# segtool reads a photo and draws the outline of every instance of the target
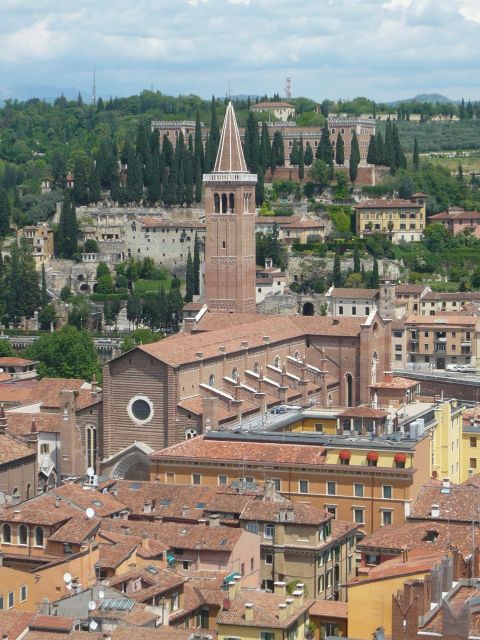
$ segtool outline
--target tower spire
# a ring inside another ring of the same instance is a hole
[[[216,173],[246,173],[248,172],[243,152],[240,136],[232,102],[230,101],[227,107],[221,133],[219,146],[213,172]]]

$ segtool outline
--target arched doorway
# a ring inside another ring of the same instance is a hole
[[[353,379],[351,373],[347,373],[345,377],[346,383],[346,406],[349,407],[353,406]]]
[[[314,314],[314,306],[312,302],[305,302],[303,306],[303,308],[302,312],[303,316],[313,316]]]

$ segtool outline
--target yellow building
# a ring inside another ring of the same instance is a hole
[[[296,589],[291,595],[287,593],[285,582],[276,582],[274,594],[255,590],[241,589],[237,581],[229,584],[228,597],[225,601],[217,619],[218,640],[227,640],[233,638],[244,640],[283,640],[287,638],[294,638],[298,640],[304,640],[309,624],[309,611],[315,601],[305,599],[303,585],[298,584]]]
[[[432,466],[431,475],[440,479],[447,478],[454,483],[459,483],[468,476],[462,468],[468,460],[462,456],[462,415],[465,407],[459,407],[455,400],[443,402],[435,405],[434,413],[437,426],[432,431]]]
[[[462,430],[460,460],[460,482],[463,482],[473,475],[478,474],[480,467],[480,408],[478,406],[464,410],[462,417]]]
[[[423,236],[426,223],[426,196],[422,194],[415,194],[412,200],[403,200],[399,199],[389,200],[382,199],[366,201],[354,206],[356,217],[356,225],[357,235],[362,238],[377,233],[389,237],[391,241],[397,244],[401,241],[420,241]]]
[[[370,572],[368,578],[358,578],[347,585],[348,597],[348,632],[350,637],[360,639],[371,640],[375,631],[379,628],[383,628],[386,637],[390,637],[392,630],[392,596],[402,589],[405,581],[411,579],[420,579],[426,576],[444,555],[443,551],[416,550],[409,553],[408,557],[402,556],[385,562],[373,568]]]
[[[50,229],[46,223],[39,223],[36,225],[31,225],[23,227],[17,231],[17,238],[25,238],[27,242],[30,246],[35,263],[37,271],[41,270],[42,264],[47,265],[54,254],[54,231]]]

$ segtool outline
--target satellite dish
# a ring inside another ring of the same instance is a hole
[[[67,572],[63,575],[63,579],[65,583],[71,583],[72,579],[72,578],[71,574]]]
[[[95,516],[95,512],[93,508],[89,507],[88,507],[85,512],[86,516],[90,519],[94,517]]]
[[[105,595],[104,591],[100,590],[98,593],[98,597],[99,599],[103,599],[105,596]]]
[[[87,475],[91,476],[95,475],[95,472],[94,468],[90,467],[87,470]]]
[[[67,590],[72,590],[72,583],[69,583],[67,584],[66,585]]]
[[[98,623],[94,620],[92,620],[89,625],[89,628],[91,631],[95,631],[97,629],[98,625]]]
[[[94,611],[96,609],[96,605],[95,601],[91,600],[88,604],[88,608],[90,611]]]

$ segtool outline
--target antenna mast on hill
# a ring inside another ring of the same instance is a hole
[[[291,98],[291,83],[292,79],[291,77],[287,77],[286,80],[286,84],[284,88],[286,98],[289,99]]]
[[[97,100],[96,91],[96,70],[94,66],[93,75],[93,79],[92,98],[92,102],[95,106]]]

